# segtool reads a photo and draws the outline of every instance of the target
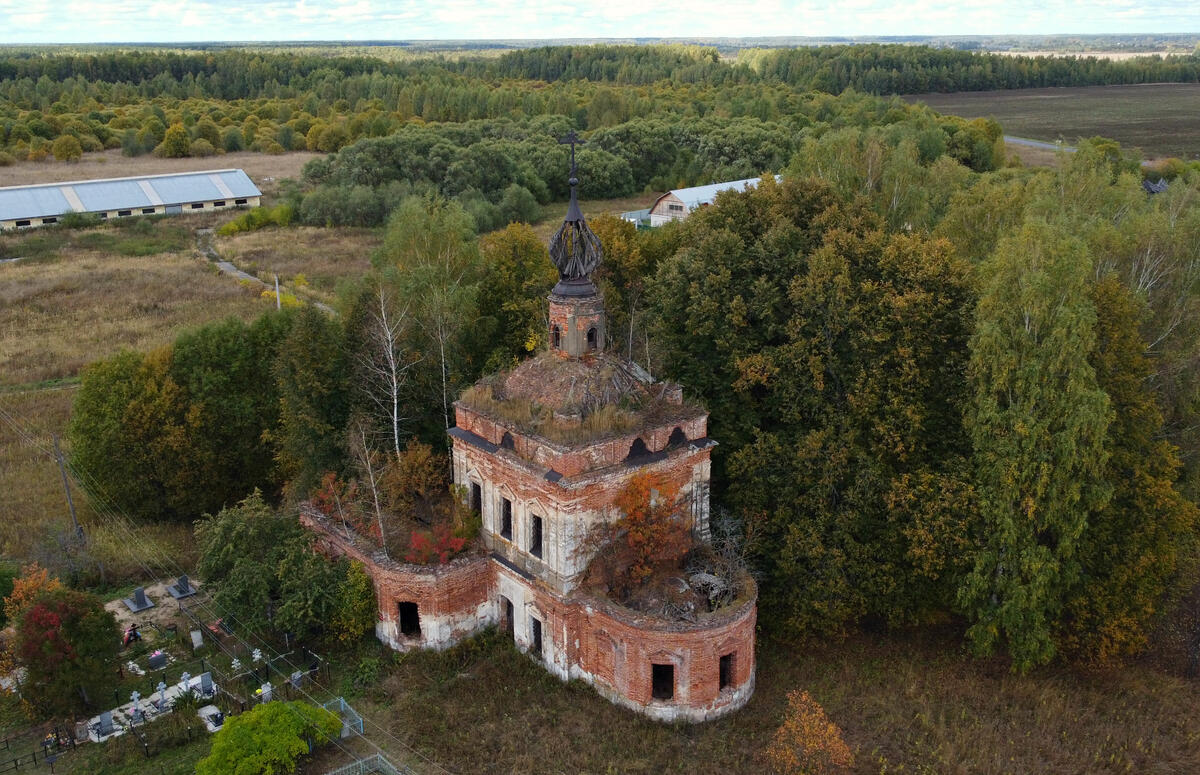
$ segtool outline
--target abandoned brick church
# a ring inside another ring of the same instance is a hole
[[[445,648],[488,626],[497,625],[560,679],[583,679],[609,700],[660,720],[704,721],[744,706],[754,689],[756,590],[748,575],[726,605],[677,617],[628,608],[579,583],[596,549],[585,540],[595,525],[618,520],[614,498],[637,473],[652,472],[678,489],[683,514],[697,540],[708,540],[710,455],[715,442],[707,437],[707,411],[683,400],[681,386],[654,381],[642,368],[606,349],[605,309],[591,275],[601,261],[601,245],[586,223],[576,201],[574,159],[567,217],[549,247],[560,278],[549,297],[548,349],[508,371],[481,380],[455,403],[455,427],[450,430],[454,480],[482,518],[482,548],[443,565],[419,566],[388,560],[345,537],[317,514],[302,519],[320,534],[323,550],[363,561],[374,581],[379,601],[378,637],[395,649]]]

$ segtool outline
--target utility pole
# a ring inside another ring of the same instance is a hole
[[[58,465],[63,482],[70,514],[75,531],[77,536],[81,542],[85,540],[85,535],[81,526],[78,521],[75,509],[67,475],[63,456],[60,449],[59,440],[58,435],[53,435],[53,442],[55,458]]]
[[[275,293],[277,306],[277,311],[281,309],[281,301],[279,285],[278,276],[276,273],[274,276],[275,289]]]

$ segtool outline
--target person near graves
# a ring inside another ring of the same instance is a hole
[[[124,633],[123,646],[127,646],[136,641],[140,641],[142,637],[138,629],[138,625],[135,623],[131,623]]]

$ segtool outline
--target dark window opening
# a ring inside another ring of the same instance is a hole
[[[501,519],[500,536],[508,540],[512,541],[512,502],[506,498],[501,498]]]
[[[398,602],[398,610],[400,622],[400,628],[401,634],[407,637],[420,637],[421,633],[418,604],[414,602],[406,602]]]
[[[650,454],[649,453],[649,449],[643,440],[639,437],[632,443],[626,458],[627,460]]]
[[[480,483],[471,482],[470,486],[469,505],[472,511],[476,512],[477,514],[481,512],[482,491]]]
[[[542,543],[543,521],[541,517],[532,515],[531,522],[530,552],[534,557],[542,558]]]
[[[558,325],[554,325],[551,330],[551,344],[553,348],[558,349],[561,347],[561,330]]]
[[[222,200],[218,200],[213,203],[214,208],[215,207],[224,207],[226,204],[226,202]]]
[[[133,215],[131,210],[119,210],[117,214],[122,217]]]
[[[191,209],[202,209],[204,205],[202,204],[204,203],[191,203],[190,206]]]
[[[53,224],[57,222],[57,217],[51,217],[42,219],[42,224]]]
[[[720,657],[719,664],[719,688],[723,690],[732,686],[734,682],[734,654],[730,653]]]
[[[514,607],[512,601],[501,595],[501,627],[509,639],[514,639]]]
[[[543,653],[542,622],[536,618],[530,616],[531,630],[531,653],[540,658],[542,657]]]
[[[503,436],[501,440],[500,446],[505,449],[511,450],[515,450],[515,443],[511,433],[506,432]]]
[[[98,215],[102,219],[106,219],[109,217],[107,212],[103,212]]]
[[[589,350],[594,350],[597,346],[597,331],[594,326],[587,331],[587,345]]]
[[[142,208],[141,212],[143,213],[141,214],[153,214],[156,212],[155,208],[151,207],[152,208]]]
[[[17,220],[14,224],[18,227],[26,227],[31,225],[31,220]]]
[[[673,698],[674,692],[674,664],[652,664],[652,698],[659,700],[669,700]]]
[[[235,199],[235,205],[243,205],[247,204],[247,199],[242,198],[240,199]]]
[[[676,427],[672,432],[668,440],[668,446],[673,447],[684,445],[688,442],[687,436],[680,427]]]

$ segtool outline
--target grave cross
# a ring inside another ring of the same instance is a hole
[[[160,698],[160,704],[165,710],[165,692],[167,685],[164,681],[160,681],[156,687],[159,692]]]
[[[185,672],[181,676],[182,691],[185,692],[191,691],[190,690],[189,682],[191,677],[189,673]]]

